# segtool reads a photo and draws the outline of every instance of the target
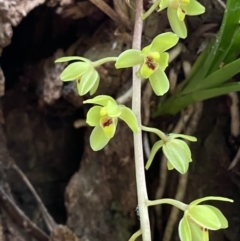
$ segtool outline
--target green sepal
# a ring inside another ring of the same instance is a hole
[[[103,106],[107,106],[109,100],[110,101],[115,102],[115,100],[110,96],[104,95],[100,95],[95,97],[94,98],[83,101],[84,104],[97,104]]]
[[[81,57],[77,56],[67,56],[69,57],[65,57],[57,58],[59,59],[55,60],[55,63],[66,62],[75,60],[79,60],[89,63],[91,63],[91,61],[86,58]]]
[[[158,61],[159,66],[163,71],[167,68],[169,60],[169,54],[166,52],[162,53],[161,52],[160,59]]]
[[[88,64],[84,62],[74,62],[66,67],[63,71],[60,76],[60,79],[63,81],[71,81],[76,79],[84,74],[89,68],[90,67],[89,64]]]
[[[161,8],[157,11],[161,11],[168,7],[169,4],[169,0],[160,0],[159,8]]]
[[[228,227],[228,222],[224,215],[222,213],[219,209],[213,206],[209,205],[204,205],[206,206],[212,210],[217,217],[221,225],[221,228],[224,229]]]
[[[179,235],[181,241],[192,241],[192,238],[191,231],[187,220],[184,216],[180,221],[178,229]]]
[[[115,101],[114,102],[112,101],[108,101],[107,106],[106,104],[107,115],[110,117],[119,117],[121,113],[121,111],[119,107]]]
[[[187,15],[192,16],[194,16],[202,14],[205,12],[205,7],[198,2],[199,1],[192,0],[186,5],[182,5],[182,7],[187,14]]]
[[[155,51],[161,53],[162,53],[176,45],[179,39],[177,35],[171,32],[165,32],[167,33],[160,34],[153,39],[152,43],[144,48],[143,47],[142,53],[155,52]]]
[[[105,147],[108,143],[110,139],[111,138],[107,138],[101,126],[99,125],[97,125],[93,130],[90,136],[90,144],[91,148],[95,151],[98,151]]]
[[[126,68],[136,66],[134,65],[142,64],[144,60],[144,56],[142,55],[140,50],[130,49],[129,49],[120,54],[115,64],[116,69],[122,68]]]
[[[151,86],[154,92],[157,96],[161,96],[165,94],[169,89],[169,81],[164,71],[160,68],[158,68],[149,78]]]
[[[211,200],[222,201],[229,202],[233,202],[233,200],[228,198],[215,196],[208,196],[210,197],[206,197],[198,199],[197,199],[190,203],[189,206],[194,206],[199,204],[199,203]]]
[[[210,208],[206,205],[197,205],[188,208],[186,215],[189,215],[193,221],[194,221],[199,225],[202,227],[212,230],[217,230],[221,228],[221,223],[218,218],[216,214],[213,212],[211,208]]]
[[[77,82],[78,92],[80,96],[82,96],[84,95],[92,89],[94,85],[98,78],[98,72],[93,68],[91,68],[83,74],[78,84],[78,80]]]
[[[186,173],[190,164],[188,163],[192,161],[191,157],[191,153],[190,150],[188,146],[184,141],[176,139],[173,139],[163,145],[163,152],[167,159],[176,170],[182,174]]]
[[[185,39],[187,36],[187,29],[185,24],[184,21],[180,21],[177,15],[177,10],[169,7],[168,6],[167,13],[170,25],[173,31],[181,38]]]
[[[157,141],[153,146],[151,150],[151,152],[148,160],[145,166],[145,169],[148,170],[151,165],[152,162],[154,157],[155,157],[155,155],[160,148],[164,145],[164,143],[161,139],[160,141]]]
[[[98,74],[98,77],[90,91],[90,95],[92,95],[97,91],[100,81],[100,77]]]
[[[100,111],[102,107],[98,106],[93,106],[95,107],[90,108],[87,114],[86,121],[86,123],[90,126],[94,126],[99,125],[100,121]]]
[[[188,223],[191,231],[192,239],[192,240],[197,241],[208,241],[208,238],[207,240],[203,240],[204,236],[203,232],[202,227],[201,227],[195,223],[191,220],[189,220]]]
[[[137,119],[135,115],[131,109],[123,105],[119,105],[121,111],[121,115],[118,117],[121,119],[125,122],[134,133],[138,132],[140,129],[139,130]]]
[[[192,136],[181,134],[170,133],[169,135],[172,139],[179,138],[185,139],[189,141],[196,142],[197,140],[197,138],[193,136]]]

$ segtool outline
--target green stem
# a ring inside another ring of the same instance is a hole
[[[169,204],[174,206],[183,211],[186,211],[188,207],[189,206],[179,201],[172,199],[160,199],[158,200],[151,201],[149,200],[145,203],[149,206],[152,206],[162,204]]]
[[[153,4],[148,10],[148,11],[143,14],[141,18],[143,19],[141,20],[145,20],[148,16],[149,18],[149,16],[158,6],[160,2],[160,0],[158,0],[154,3]]]
[[[142,125],[142,130],[145,131],[154,133],[160,137],[160,139],[162,139],[165,143],[169,141],[169,139],[167,135],[163,132],[158,129],[150,127],[147,127]]]
[[[141,230],[139,230],[133,234],[128,241],[135,241],[141,234]]]
[[[146,204],[148,197],[146,185],[145,173],[143,153],[142,134],[141,130],[137,133],[133,134],[134,143],[135,165],[136,178],[137,192],[138,203],[140,218],[140,223],[142,235],[142,241],[151,241],[151,233],[149,217],[148,211],[148,207]],[[138,121],[138,125],[141,126],[141,79],[136,75],[137,69],[138,71],[139,66],[133,66],[133,75],[132,80],[133,82],[132,87],[133,91],[132,98],[132,109]],[[136,8],[135,22],[132,48],[140,50],[141,49],[141,45],[142,31],[143,23],[141,19],[141,15],[143,11],[143,0],[136,0],[136,5],[135,10]]]
[[[116,62],[117,61],[117,57],[105,57],[107,58],[103,58],[94,62],[92,62],[93,67],[97,67],[108,62]]]

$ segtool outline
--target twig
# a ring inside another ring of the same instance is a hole
[[[36,200],[39,206],[39,208],[42,214],[43,218],[44,219],[47,226],[50,232],[54,231],[53,230],[57,225],[53,218],[52,217],[48,212],[41,199],[30,182],[26,176],[22,171],[16,164],[13,160],[11,160],[12,164],[11,167],[17,172],[31,192]]]
[[[218,3],[225,9],[226,8],[226,4],[221,0],[217,0]]]
[[[48,235],[45,233],[32,222],[15,204],[6,193],[2,187],[0,187],[0,203],[4,208],[4,209],[14,222],[21,227],[28,233],[37,240],[40,241],[48,241],[49,239]]]
[[[138,133],[134,133],[133,138],[134,136],[134,144],[135,162],[136,180],[137,188],[138,204],[140,215],[140,223],[143,241],[151,241],[151,235],[149,218],[148,209],[146,202],[148,198],[146,186],[145,173],[143,154],[142,139],[142,133],[140,130]],[[141,80],[136,74],[137,70],[140,66],[134,66],[133,69],[133,81],[132,88],[133,86],[132,105],[132,109],[136,116],[139,126],[141,126]],[[136,10],[134,31],[132,49],[141,49],[141,44],[142,30],[143,24],[141,19],[141,15],[143,11],[143,0],[136,0]]]

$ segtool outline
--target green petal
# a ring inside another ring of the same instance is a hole
[[[106,108],[107,114],[109,117],[119,117],[121,113],[121,111],[119,107],[115,101],[114,102],[112,101],[108,101]]]
[[[184,22],[185,21],[180,21],[177,15],[177,11],[176,9],[168,8],[167,13],[170,25],[172,29],[179,37],[184,39],[185,38],[187,37],[187,31],[186,26]]]
[[[169,89],[169,81],[164,71],[160,68],[159,68],[150,76],[149,80],[153,90],[157,96],[160,96],[165,94]]]
[[[100,120],[102,128],[106,137],[110,139],[111,138],[114,136],[116,130],[117,124],[117,117],[116,119],[107,117],[102,117],[102,119]],[[104,123],[107,123],[105,122],[109,120],[113,121],[112,122],[106,126],[104,126]]]
[[[86,121],[87,124],[91,126],[94,126],[99,125],[100,117],[100,111],[102,107],[98,106],[93,106],[95,107],[90,108],[87,114]]]
[[[161,0],[159,6],[160,9],[157,11],[161,11],[168,7],[169,4],[169,0]]]
[[[120,54],[115,64],[115,66],[117,69],[121,68],[125,68],[130,67],[143,63],[144,59],[144,57],[145,56],[141,55],[141,50],[129,49]]]
[[[191,231],[192,236],[192,240],[197,241],[208,241],[208,239],[206,240],[203,239],[203,234],[204,236],[202,228],[191,220],[190,219],[188,223]]]
[[[187,135],[181,134],[170,133],[169,136],[173,139],[177,138],[181,138],[194,142],[198,141],[197,140],[197,138],[196,137]]]
[[[93,130],[90,136],[90,145],[93,150],[96,151],[100,150],[106,146],[110,139],[111,138],[107,138],[101,126],[99,125],[97,125]]]
[[[210,197],[206,197],[198,199],[197,199],[190,203],[189,206],[194,206],[202,202],[204,202],[210,200],[224,201],[229,202],[233,202],[233,200],[228,198],[215,196],[208,196]]]
[[[107,106],[109,100],[110,101],[115,102],[115,100],[110,96],[104,95],[100,95],[98,96],[97,96],[92,99],[90,99],[83,101],[84,104],[88,103],[92,104],[96,104],[104,106]]]
[[[180,240],[183,241],[192,241],[191,231],[187,220],[184,216],[180,221],[178,229],[179,235]]]
[[[92,95],[97,91],[100,81],[100,77],[98,74],[98,77],[96,81],[90,91],[90,95]]]
[[[206,205],[199,205],[190,207],[189,208],[187,212],[188,214],[193,220],[194,221],[202,227],[205,228],[212,230],[217,230],[221,228],[221,223],[215,213]]]
[[[158,62],[160,67],[164,72],[165,70],[168,65],[169,58],[169,54],[166,52],[162,53],[161,52],[160,58]]]
[[[123,105],[120,105],[121,115],[118,117],[121,119],[127,124],[132,131],[136,133],[137,131],[138,133],[139,129],[136,116],[134,114],[131,109]]]
[[[177,11],[177,15],[179,20],[182,21],[185,19],[185,15],[186,15],[182,8],[180,7],[178,7]]]
[[[82,62],[76,62],[67,66],[63,71],[60,76],[60,79],[63,81],[69,81],[77,79],[79,77],[87,71],[90,66],[89,64]]]
[[[205,7],[198,2],[194,0],[192,0],[189,2],[190,3],[181,7],[186,11],[187,15],[193,16],[203,14],[205,11]]]
[[[82,79],[78,82],[77,80],[77,85],[79,94],[80,96],[84,95],[88,92],[89,92],[96,82],[99,76],[97,71],[93,68],[91,68],[91,69],[85,72],[81,78]]]
[[[63,57],[59,58],[54,62],[57,63],[62,62],[66,62],[74,60],[79,60],[89,63],[90,63],[92,62],[87,59],[82,57],[76,56],[70,56],[68,57]]]
[[[184,141],[173,139],[163,145],[163,152],[167,159],[176,170],[182,174],[186,173],[188,169],[189,165],[189,163],[191,160],[190,152],[189,148]]]
[[[158,141],[153,145],[153,146],[148,160],[145,167],[146,169],[147,170],[148,170],[153,160],[153,157],[154,159],[156,153],[164,144],[162,140]]]
[[[153,52],[157,51],[161,53],[162,53],[176,45],[179,39],[177,35],[171,32],[167,32],[159,35],[155,37],[150,45],[146,47],[141,51],[144,53],[148,52],[146,51]]]
[[[224,215],[222,213],[219,209],[213,206],[209,205],[204,205],[206,206],[212,210],[218,218],[218,220],[219,220],[221,224],[221,228],[224,229],[228,227],[228,222]]]
[[[174,168],[170,162],[168,160],[167,163],[167,169],[169,170],[173,170]]]

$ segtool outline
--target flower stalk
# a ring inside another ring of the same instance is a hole
[[[142,241],[151,241],[150,221],[149,220],[148,207],[146,203],[148,199],[146,184],[144,162],[143,156],[142,139],[142,132],[140,131],[133,134],[134,140],[135,168],[137,189],[138,203],[140,217],[140,222],[142,237]],[[139,126],[141,126],[141,78],[136,75],[136,73],[140,66],[134,66],[133,69],[132,81],[133,79],[132,110],[136,116]],[[143,0],[136,0],[136,10],[134,31],[132,48],[140,51],[141,47],[142,29],[143,25],[141,17],[143,10]]]

